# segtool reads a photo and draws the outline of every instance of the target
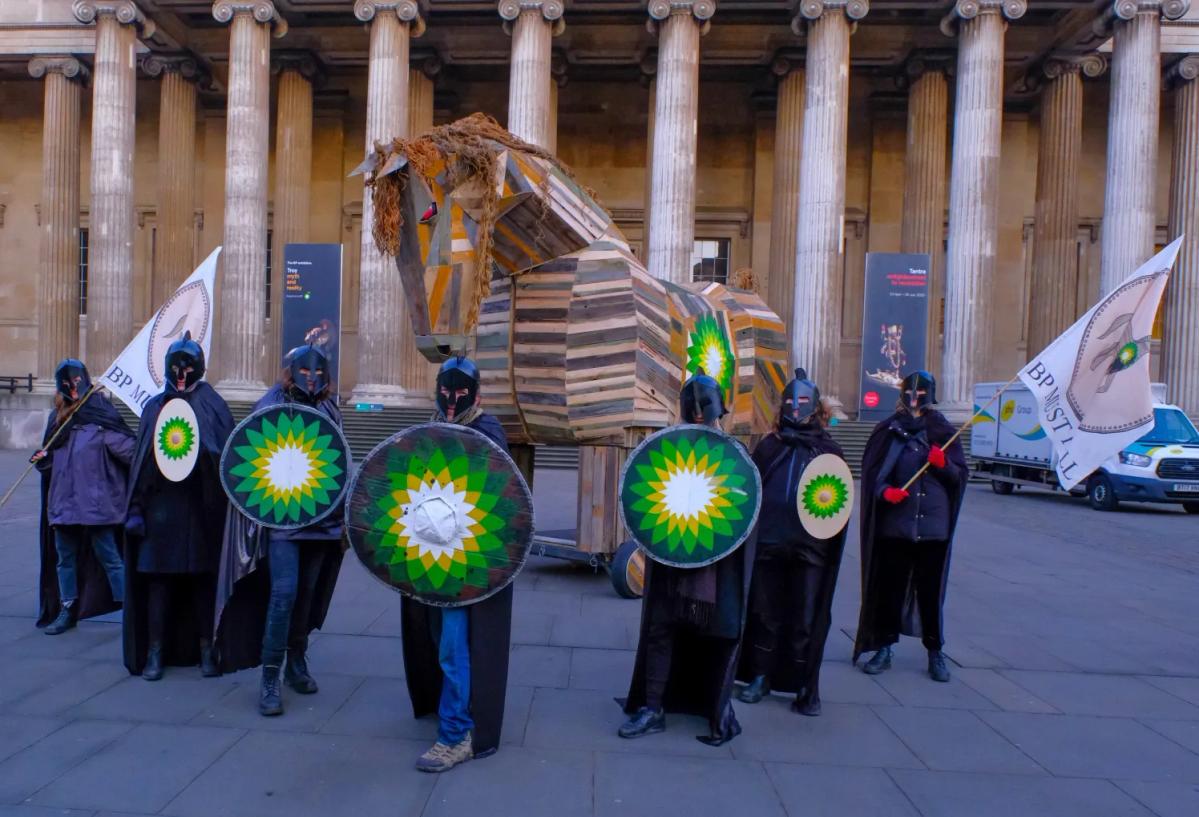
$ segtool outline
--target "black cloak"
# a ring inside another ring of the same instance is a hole
[[[150,399],[143,410],[130,476],[129,506],[133,508],[143,497],[148,487],[166,482],[159,472],[153,451],[152,440],[158,417],[166,401],[175,397],[187,399],[196,416],[199,427],[201,449],[191,477],[183,485],[194,483],[195,489],[188,500],[197,504],[197,515],[207,521],[198,528],[184,531],[180,524],[180,534],[203,538],[202,546],[218,551],[227,502],[219,481],[219,461],[224,445],[234,426],[233,418],[226,403],[207,382],[201,381],[189,392],[179,393],[170,382],[164,392]],[[147,611],[148,583],[138,568],[139,550],[144,544],[143,538],[126,533],[124,550],[126,603],[123,618],[123,646],[125,666],[132,675],[141,675],[148,649]],[[192,604],[183,603],[178,594],[172,594],[171,607],[167,617],[163,659],[165,665],[191,666],[199,663],[199,641],[212,635],[203,631]],[[216,573],[216,561],[214,557],[211,572]]]
[[[891,445],[895,437],[890,430],[891,424],[901,416],[899,411],[875,425],[865,448],[862,463],[860,496],[861,500],[860,535],[862,583],[861,608],[853,655],[854,664],[864,652],[873,652],[887,645],[888,634],[880,631],[877,586],[879,578],[874,571],[874,528],[876,503],[884,500],[877,499],[878,477],[890,470],[899,454],[899,446]],[[946,467],[956,469],[961,477],[956,495],[950,492],[951,512],[949,523],[949,543],[941,573],[941,606],[944,601],[954,534],[967,484],[969,471],[960,438],[945,448],[945,443],[957,431],[941,413],[931,408],[925,412],[928,443],[943,446],[946,459]],[[914,583],[909,575],[901,622],[901,634],[918,638],[922,637],[922,628],[916,603]]]
[[[511,629],[513,585],[468,608],[471,679],[470,713],[474,722],[473,747],[476,759],[495,753],[500,743],[506,695]],[[439,662],[441,609],[404,597],[401,603],[401,629],[406,678],[415,718],[437,713],[443,685],[443,676]],[[486,435],[508,452],[506,437],[498,421],[491,415],[481,414],[468,426]]]
[[[51,470],[42,470],[41,475],[41,503],[39,529],[40,568],[39,573],[39,616],[35,626],[44,627],[56,617],[62,606],[56,570],[57,554],[53,532],[48,522],[47,509],[51,476]],[[80,620],[106,614],[121,608],[121,603],[114,600],[105,570],[90,547],[80,547],[76,556],[78,616]],[[132,432],[111,401],[97,394],[81,406],[68,421],[68,427],[61,432],[55,442],[55,447],[63,445],[73,425],[96,425],[109,430],[134,436]],[[56,411],[51,409],[42,440],[43,449],[55,431]],[[117,547],[122,548],[123,530],[116,530]]]
[[[214,639],[222,672],[232,672],[261,665],[262,644],[270,598],[269,530],[256,524],[230,503],[227,510],[217,584],[214,623]],[[305,538],[304,548],[325,548],[306,626],[307,634],[323,625],[331,603],[345,548],[340,532],[342,511],[339,507],[317,526],[292,532],[293,538]],[[256,409],[289,401],[281,387],[277,385],[255,404]],[[341,413],[332,399],[315,406],[341,426]],[[338,521],[334,528],[328,523],[330,519]]]
[[[786,628],[779,634],[774,671],[769,677],[770,688],[776,692],[797,693],[804,689],[809,700],[819,700],[818,683],[825,645],[831,624],[831,609],[848,529],[848,524],[837,536],[819,541],[803,532],[794,495],[784,499],[792,519],[785,528],[783,535],[770,545],[758,541],[759,560],[767,548],[790,547],[797,549],[802,560],[822,566],[814,609],[816,617],[810,624],[811,639],[807,656],[795,656],[792,651],[792,643]],[[801,436],[799,445],[786,445],[776,432],[765,437],[754,449],[753,457],[762,476],[764,503],[770,498],[766,486],[775,470],[787,467],[791,458],[797,456],[804,459],[799,474],[810,461],[821,454],[832,454],[843,459],[843,451],[823,427],[818,426]],[[782,623],[791,622],[800,614],[801,608],[794,597],[780,599]],[[748,683],[753,679],[749,645],[742,652],[737,679]],[[805,661],[806,677],[800,677],[796,670],[796,659]],[[755,582],[760,568],[760,561],[755,567]]]

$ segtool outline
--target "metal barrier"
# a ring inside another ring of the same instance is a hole
[[[15,394],[21,389],[27,392],[33,392],[34,375],[31,373],[23,376],[0,376],[0,390],[6,390],[11,394]]]

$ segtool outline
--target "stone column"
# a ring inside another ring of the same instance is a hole
[[[194,269],[194,240],[197,82],[202,79],[198,65],[193,58],[152,55],[142,62],[143,71],[149,76],[160,77],[160,96],[157,195],[157,219],[150,304],[156,310]]]
[[[840,311],[832,305],[839,303],[838,290],[842,276],[849,74],[849,44],[853,22],[864,17],[870,8],[865,0],[814,0],[801,5],[801,15],[792,23],[796,32],[807,22],[806,78],[800,166],[799,200],[790,349],[793,366],[803,366],[834,404],[839,406],[837,373],[840,350]]]
[[[551,38],[564,27],[562,0],[499,0],[498,11],[512,37],[508,119],[508,130],[528,142],[547,148],[550,142],[548,132],[550,122],[551,84]]]
[[[904,74],[908,92],[903,204],[900,251],[904,253],[927,253],[931,259],[928,274],[928,327],[926,347],[926,365],[933,366],[940,353],[941,302],[944,296],[944,236],[948,177],[948,56],[937,53],[918,53],[907,61]]]
[[[91,142],[91,201],[89,216],[88,356],[93,368],[102,371],[115,359],[132,336],[134,202],[133,197],[133,159],[135,135],[135,48],[138,35],[152,33],[153,27],[132,0],[77,0],[73,7],[75,16],[83,23],[96,22]]]
[[[218,388],[234,399],[252,399],[264,389],[263,368],[266,348],[264,279],[266,259],[269,134],[269,96],[270,40],[273,24],[276,37],[286,33],[286,25],[269,0],[221,0],[212,6],[215,20],[230,24],[225,187],[224,241],[221,262],[219,329],[216,339]]]
[[[650,243],[650,229],[652,217],[652,204],[653,156],[655,140],[656,91],[657,85],[656,77],[657,63],[656,53],[652,58],[648,55],[643,59],[641,69],[641,82],[648,90],[648,104],[646,138],[646,154],[644,179],[643,226],[640,259],[643,264],[648,264],[648,254]]]
[[[1175,101],[1175,119],[1169,235],[1171,239],[1185,232],[1185,237],[1166,290],[1166,306],[1162,348],[1163,358],[1162,369],[1169,401],[1180,406],[1192,417],[1199,417],[1199,54],[1192,54],[1183,58],[1171,71]]]
[[[1153,254],[1156,219],[1155,197],[1160,98],[1160,38],[1161,18],[1176,19],[1187,11],[1188,0],[1115,0],[1112,9],[1114,32],[1112,59],[1104,213],[1101,231],[1101,294],[1107,294]]]
[[[441,60],[434,55],[412,64],[418,70],[409,70],[409,86],[408,135],[414,137],[434,127],[435,78],[441,69]]]
[[[76,58],[68,56],[32,58],[28,67],[31,77],[44,79],[44,100],[42,146],[43,154],[40,223],[38,314],[38,377],[50,379],[62,358],[78,356],[79,326],[79,280],[80,149],[79,138],[82,93],[87,71]]]
[[[945,410],[955,415],[970,410],[974,380],[983,375],[989,347],[991,314],[990,294],[997,262],[1000,151],[1003,109],[1003,82],[1005,19],[1018,19],[1027,10],[1026,0],[959,0],[950,16],[941,25],[948,32],[956,24],[959,34],[950,192],[943,361],[938,396]]]
[[[546,148],[552,153],[557,154],[558,144],[558,115],[560,90],[568,83],[568,63],[564,52],[555,51],[551,59],[551,72],[550,95],[547,115]]]
[[[796,240],[799,221],[799,201],[805,91],[805,73],[803,65],[794,63],[784,57],[777,57],[771,69],[778,78],[771,213],[767,302],[789,330],[791,326],[796,277]]]
[[[1029,300],[1028,359],[1038,354],[1074,321],[1076,315],[1077,279],[1074,273],[1077,268],[1077,178],[1081,143],[1083,94],[1082,75],[1099,76],[1106,68],[1105,60],[1097,54],[1082,58],[1050,58],[1041,69],[1047,80],[1042,94],[1036,190],[1032,281]]]
[[[372,234],[373,212],[369,189],[364,189],[361,241],[358,381],[353,393],[355,401],[381,403],[426,405],[432,386],[428,365],[416,350],[400,278],[393,259],[377,251]],[[369,24],[370,37],[367,98],[366,151],[373,150],[375,145],[408,136],[409,96],[395,91],[409,87],[409,39],[422,33],[425,27],[415,0],[389,2],[357,1],[353,9],[358,20]]]
[[[716,9],[716,0],[649,0],[650,28],[656,27],[659,35],[657,68],[655,76],[650,219],[646,264],[652,276],[680,283],[691,281],[690,261],[694,243],[696,145],[697,139],[699,39],[708,28]]]
[[[289,243],[301,243],[310,240],[309,228],[312,181],[313,118],[313,85],[321,79],[320,66],[316,58],[309,52],[283,52],[273,59],[272,68],[278,75],[275,153],[275,187],[272,232],[272,276],[269,333],[265,365],[266,382],[271,382],[278,375],[283,353],[281,333],[285,246]]]

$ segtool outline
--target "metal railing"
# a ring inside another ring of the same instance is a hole
[[[20,390],[28,392],[33,392],[34,374],[30,373],[23,376],[0,376],[0,391],[6,391],[13,395]]]

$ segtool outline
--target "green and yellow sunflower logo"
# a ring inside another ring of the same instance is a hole
[[[827,519],[835,516],[846,506],[849,496],[849,491],[844,481],[840,477],[830,474],[823,474],[817,476],[810,481],[804,489],[801,501],[806,511],[814,517],[820,519]]]
[[[1120,370],[1125,369],[1135,363],[1139,355],[1138,345],[1135,341],[1131,341],[1121,346],[1116,353],[1116,358],[1113,367]]]
[[[688,377],[694,374],[700,369],[717,381],[727,399],[731,396],[736,363],[729,337],[716,315],[709,313],[704,313],[697,318],[689,334],[689,344],[687,349],[686,372]]]
[[[622,479],[621,498],[626,525],[651,556],[666,563],[678,565],[701,565],[716,560],[738,546],[744,539],[758,512],[759,488],[753,464],[737,443],[712,430],[694,426],[682,426],[663,431],[649,438],[631,457]]]
[[[158,445],[161,452],[168,460],[177,461],[185,458],[196,444],[196,435],[195,430],[183,417],[176,417],[170,419],[163,424],[158,437]]]
[[[229,476],[238,480],[231,488],[232,498],[251,516],[268,525],[283,527],[297,527],[313,523],[328,514],[340,499],[346,480],[344,443],[331,421],[314,411],[290,411],[286,409],[276,409],[254,415],[235,431],[230,444],[231,456],[225,466]]]
[[[356,552],[370,570],[400,591],[434,604],[454,605],[480,599],[504,587],[523,565],[532,533],[531,497],[510,460],[478,433],[438,425],[401,433],[371,454],[359,475],[350,502],[349,534]]]

